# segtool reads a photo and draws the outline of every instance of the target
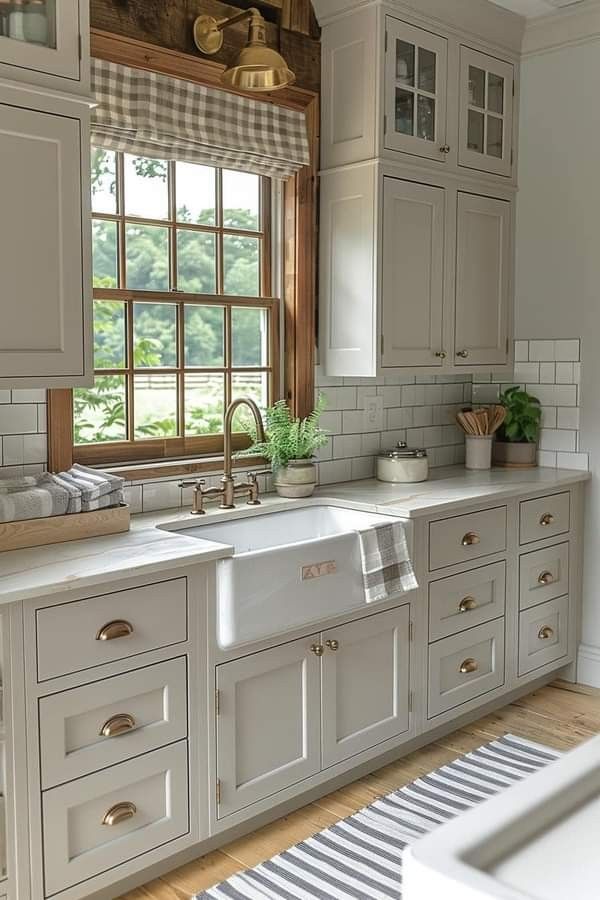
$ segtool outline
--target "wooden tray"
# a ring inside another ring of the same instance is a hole
[[[123,503],[121,506],[82,513],[4,523],[0,523],[0,552],[27,548],[125,532],[130,529],[130,507]]]

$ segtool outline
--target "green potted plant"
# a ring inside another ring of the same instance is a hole
[[[498,433],[494,448],[494,464],[504,467],[527,468],[536,466],[538,442],[542,414],[539,400],[517,386],[509,388],[501,394],[499,403],[506,409],[506,418]]]
[[[266,441],[257,443],[255,433],[249,433],[253,440],[252,446],[238,455],[243,456],[263,456],[269,460],[274,474],[274,485],[278,494],[283,497],[292,498],[299,498],[311,496],[317,484],[317,473],[314,458],[315,452],[329,441],[329,434],[319,426],[319,419],[326,406],[325,396],[321,395],[312,413],[304,419],[293,417],[286,400],[280,400],[266,410],[264,415]]]

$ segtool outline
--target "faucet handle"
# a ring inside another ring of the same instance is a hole
[[[190,480],[183,480],[179,481],[178,486],[183,489],[184,488],[190,488],[188,487],[199,488],[204,487],[207,481],[203,478],[198,479]]]
[[[249,472],[247,475],[247,482],[249,486],[248,491],[248,498],[247,505],[255,506],[260,504],[259,496],[258,473],[254,472]]]

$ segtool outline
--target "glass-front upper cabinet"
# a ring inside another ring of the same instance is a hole
[[[511,64],[462,46],[460,53],[461,62],[460,83],[460,120],[459,165],[508,177],[512,175],[512,141],[514,69]]]
[[[391,17],[386,17],[386,53],[385,116],[385,149],[397,150],[432,159],[444,161],[449,152],[446,142],[446,111],[448,43],[446,39],[424,30],[409,25]]]
[[[19,81],[50,84],[53,78],[61,79],[63,89],[70,91],[64,80],[77,84],[81,81],[80,34],[84,24],[82,20],[86,0],[0,0],[0,74]],[[87,29],[87,14],[84,22]]]

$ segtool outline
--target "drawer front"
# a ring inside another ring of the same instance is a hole
[[[520,505],[520,543],[525,544],[566,533],[570,530],[570,494],[566,492],[534,500],[522,501]]]
[[[43,789],[75,779],[187,737],[187,677],[185,656],[39,699],[39,710],[42,783]]]
[[[179,578],[173,580],[84,599],[41,609],[36,613],[38,674],[38,680],[42,681],[136,655],[151,650],[185,641],[187,637],[187,579]]]
[[[429,587],[429,640],[433,642],[505,615],[505,601],[506,563],[500,562],[471,571],[432,582]]]
[[[567,656],[568,650],[568,627],[569,601],[568,597],[561,597],[519,613],[519,675],[524,675],[547,664]]]
[[[66,889],[188,833],[189,821],[187,741],[178,743],[44,793],[43,798],[43,814],[45,890],[47,896]]]
[[[520,609],[526,609],[567,594],[569,590],[569,545],[567,541],[559,545],[522,555],[520,559]]]
[[[462,634],[449,637],[429,646],[428,709],[428,717],[432,718],[481,695],[500,687],[504,682],[504,618],[478,626]]]
[[[429,533],[429,566],[432,571],[502,551],[506,548],[506,506],[463,515],[431,523]]]

